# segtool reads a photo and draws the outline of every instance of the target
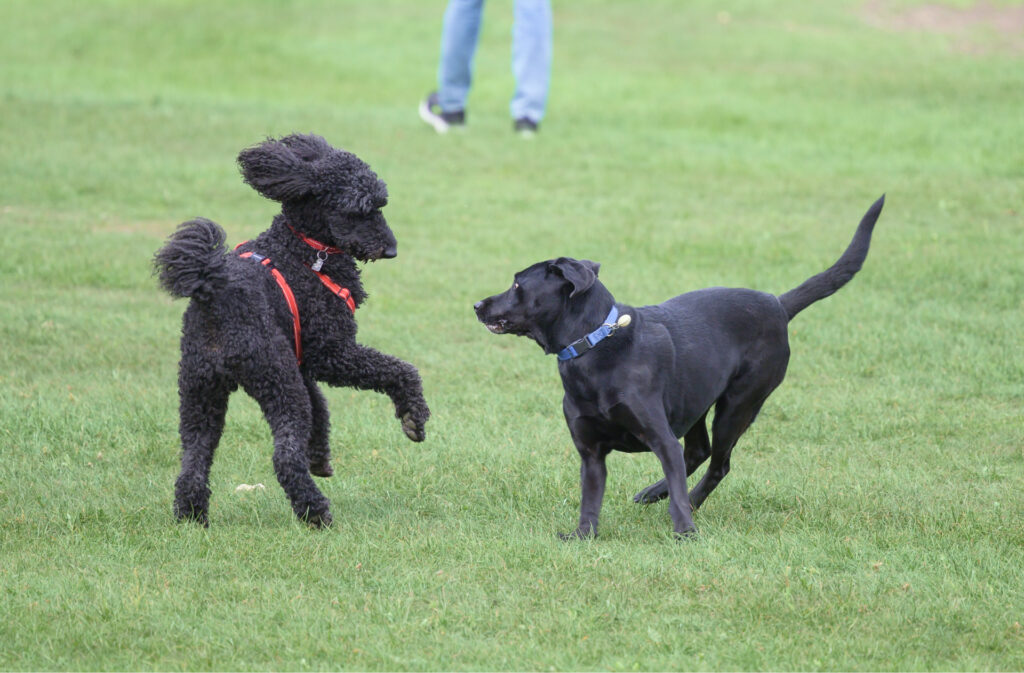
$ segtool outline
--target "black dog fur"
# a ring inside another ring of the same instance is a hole
[[[242,151],[237,159],[245,181],[264,196],[283,204],[268,230],[231,253],[225,246],[225,232],[212,221],[200,218],[181,224],[153,260],[161,285],[174,297],[192,297],[183,319],[179,380],[182,469],[176,483],[174,513],[178,519],[192,519],[208,525],[209,471],[224,425],[229,395],[240,386],[259,403],[274,435],[274,470],[297,516],[314,527],[331,524],[329,502],[309,475],[331,476],[328,409],[317,382],[379,391],[393,400],[405,434],[414,441],[423,441],[429,412],[415,366],[356,343],[357,322],[343,299],[330,291],[310,269],[318,255],[298,234],[342,250],[328,256],[320,271],[350,292],[357,306],[366,299],[356,262],[396,257],[397,243],[381,212],[387,201],[386,184],[356,155],[334,148],[317,135],[291,135],[277,140],[271,139]],[[291,313],[281,289],[267,267],[238,255],[247,251],[266,256],[287,281],[295,297],[301,321],[302,363],[297,362]]]
[[[779,297],[750,289],[710,288],[687,293],[655,306],[633,307],[618,303],[597,277],[599,265],[591,261],[563,258],[537,263],[516,274],[511,289],[476,303],[476,316],[490,331],[531,337],[548,353],[554,353],[601,326],[613,305],[632,321],[578,357],[558,362],[564,389],[563,411],[581,461],[581,511],[577,528],[562,539],[596,536],[606,477],[605,458],[611,450],[630,452],[652,451],[660,460],[665,478],[639,492],[633,500],[647,504],[667,497],[675,534],[684,538],[696,532],[691,512],[699,507],[729,471],[731,452],[738,439],[752,423],[769,394],[783,381],[789,359],[788,322],[807,306],[836,292],[858,272],[867,254],[873,229],[884,203],[884,195],[866,212],[848,248],[833,266]],[[692,491],[688,491],[686,479],[710,456],[708,471]],[[705,419],[711,407],[715,409],[710,442]]]

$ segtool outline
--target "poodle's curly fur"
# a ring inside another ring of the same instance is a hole
[[[344,300],[330,291],[310,268],[317,260],[317,252],[303,237],[341,250],[328,255],[320,271],[349,292],[357,307],[366,299],[356,262],[396,256],[396,241],[381,212],[387,201],[386,184],[356,155],[334,148],[317,135],[291,135],[244,149],[237,159],[245,181],[261,194],[282,204],[269,229],[232,252],[226,248],[224,231],[212,221],[200,218],[181,224],[155,256],[153,265],[163,288],[175,297],[191,297],[183,319],[179,380],[182,469],[176,483],[174,513],[178,519],[192,519],[208,525],[209,471],[224,424],[229,395],[240,386],[258,402],[273,432],[275,472],[298,517],[314,526],[330,525],[329,500],[319,490],[310,475],[331,476],[328,409],[317,382],[379,391],[391,397],[407,437],[422,442],[429,413],[418,372],[411,364],[356,343],[357,321]],[[301,324],[302,363],[296,357],[292,315],[281,289],[266,266],[238,255],[249,251],[268,258],[286,280],[295,297]]]

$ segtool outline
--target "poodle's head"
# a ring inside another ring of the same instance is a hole
[[[290,224],[301,232],[325,243],[342,249],[361,261],[395,257],[397,253],[397,243],[381,211],[387,202],[387,188],[370,167],[352,153],[331,147],[321,136],[293,134],[277,140],[272,138],[242,151],[237,159],[246,182],[264,196],[279,202]]]

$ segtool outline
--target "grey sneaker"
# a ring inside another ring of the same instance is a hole
[[[440,109],[437,92],[433,91],[419,104],[419,115],[423,121],[432,126],[437,133],[444,134],[453,126],[465,126],[465,110],[445,112]]]

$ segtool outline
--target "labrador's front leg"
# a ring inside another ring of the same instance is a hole
[[[580,449],[581,463],[580,481],[581,485],[581,508],[578,527],[573,532],[558,534],[562,540],[593,538],[597,536],[599,515],[602,504],[606,481],[607,472],[604,455],[593,453],[585,449]]]

